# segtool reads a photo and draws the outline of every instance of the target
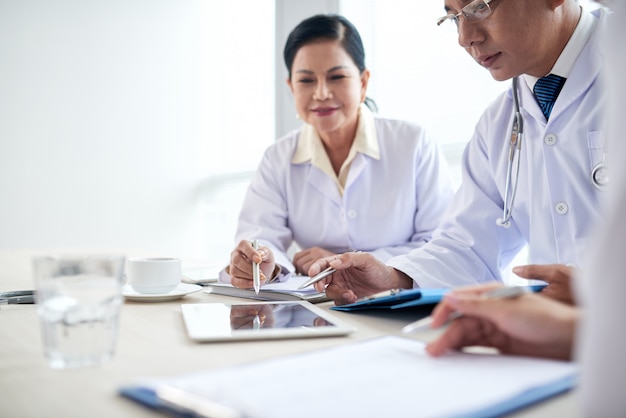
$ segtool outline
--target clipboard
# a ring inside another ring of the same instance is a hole
[[[415,289],[409,289],[393,290],[361,299],[351,304],[329,307],[333,310],[344,311],[355,311],[369,309],[399,309],[416,306],[433,305],[439,303],[444,295],[452,289],[446,288],[437,288],[425,289],[417,288]]]
[[[271,417],[282,418],[300,417],[313,418],[328,415],[328,403],[308,402],[310,394],[322,387],[332,393],[342,392],[342,402],[333,403],[333,412],[338,416],[382,417],[442,416],[460,418],[476,418],[502,416],[569,390],[576,385],[578,369],[576,363],[527,357],[495,354],[452,352],[435,360],[426,354],[423,342],[406,338],[387,336],[293,355],[278,357],[232,367],[202,371],[166,378],[143,379],[139,382],[121,387],[118,394],[155,410],[181,417],[218,417],[241,418]],[[280,382],[290,382],[278,391],[258,391],[258,383],[269,376]],[[418,402],[415,401],[415,393],[422,394]]]
[[[392,310],[429,305],[435,305],[440,302],[444,295],[452,290],[451,288],[417,288],[413,289],[394,289],[367,297],[361,299],[351,304],[329,307],[333,310],[344,311],[356,311],[368,309],[388,309]],[[532,292],[540,292],[547,285],[531,285],[527,288]]]

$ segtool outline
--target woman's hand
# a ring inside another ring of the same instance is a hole
[[[253,288],[253,275],[252,262],[260,263],[261,277],[261,284],[265,283],[274,271],[275,265],[273,253],[268,247],[261,247],[256,251],[252,246],[251,241],[246,240],[242,240],[231,253],[231,259],[228,271],[231,278],[231,283],[234,287],[243,288]]]
[[[295,254],[293,259],[293,263],[296,269],[296,272],[301,274],[306,275],[309,269],[314,262],[318,259],[335,255],[335,253],[319,247],[313,247],[308,249],[301,251]]]

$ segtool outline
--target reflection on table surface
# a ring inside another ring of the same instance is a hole
[[[298,304],[252,304],[248,305],[232,305],[228,306],[230,313],[230,321],[232,329],[275,328],[321,327],[331,325],[329,322],[315,313]]]

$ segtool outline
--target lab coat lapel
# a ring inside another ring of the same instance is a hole
[[[341,206],[341,197],[335,181],[320,169],[312,165],[308,180],[311,185],[322,194],[327,198],[332,201]]]
[[[545,117],[538,103],[537,102],[533,93],[525,82],[520,82],[519,84],[521,100],[520,98],[520,106],[522,110],[522,114],[525,112],[529,114],[532,118],[532,119],[546,123]],[[511,96],[511,100],[513,100],[511,91],[509,94]],[[554,114],[554,108],[550,117]]]
[[[600,35],[601,28],[597,28],[581,52],[577,59],[577,64],[575,64],[565,84],[556,101],[549,119],[554,120],[565,110],[570,106],[577,102],[580,98],[590,87],[595,82],[599,75],[602,59],[598,42]],[[605,18],[602,15],[600,19]]]
[[[366,158],[362,153],[357,153],[354,158],[350,166],[350,170],[349,171],[348,176],[344,190],[344,196],[350,187],[356,180],[364,170],[366,166]]]
[[[550,121],[553,121],[570,106],[576,104],[579,99],[590,87],[598,78],[603,60],[599,43],[602,36],[602,31],[603,25],[600,23],[579,55],[571,73],[568,75],[567,80],[556,101],[550,115]],[[533,93],[526,83],[520,83],[521,95],[521,105],[524,111],[531,115],[535,120],[540,121],[546,124],[545,118],[535,98]],[[599,18],[601,20],[606,19],[606,13],[602,12]]]

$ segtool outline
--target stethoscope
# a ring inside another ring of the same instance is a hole
[[[511,221],[511,217],[515,198],[518,186],[521,148],[523,135],[523,120],[520,111],[518,92],[518,77],[514,77],[512,81],[512,86],[514,102],[515,107],[512,127],[511,132],[505,189],[503,214],[502,218],[496,219],[496,224],[505,228],[510,227]],[[512,184],[513,170],[515,170],[515,177],[514,184]]]
[[[514,113],[508,157],[504,201],[503,216],[495,221],[497,225],[505,228],[509,228],[511,224],[512,212],[518,186],[520,162],[520,157],[523,134],[523,119],[520,110],[518,91],[518,77],[514,77],[512,81],[512,88],[515,108]],[[595,165],[591,172],[591,181],[595,188],[602,191],[605,190],[609,182],[609,174],[605,162],[605,153],[603,161]],[[513,171],[515,171],[514,181],[513,179]]]
[[[609,174],[608,169],[605,164],[606,154],[603,154],[603,159],[601,163],[596,164],[592,170],[591,175],[591,181],[594,186],[599,190],[604,191],[608,185],[609,181]]]

